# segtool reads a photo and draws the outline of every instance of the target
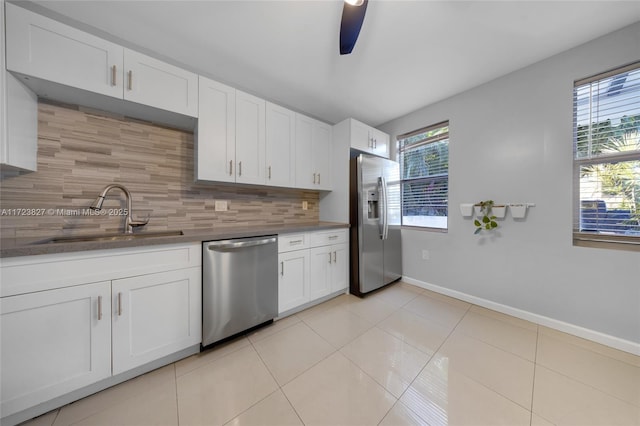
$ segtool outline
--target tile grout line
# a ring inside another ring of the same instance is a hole
[[[177,425],[180,426],[180,415],[179,402],[179,398],[177,382],[178,379],[177,374],[176,362],[172,363],[174,375],[175,394],[176,396],[176,407]]]
[[[245,410],[226,422],[225,424],[229,423],[230,421],[246,412],[279,390],[281,392],[293,410],[303,426],[304,422],[295,407],[291,402],[282,388],[282,387],[275,377],[272,371],[271,371],[259,352],[255,347],[253,342],[249,341],[251,345],[261,361],[269,373],[272,377],[278,388],[272,392],[249,407]],[[294,378],[287,383],[289,383],[296,379]],[[281,331],[285,331],[288,327]],[[301,374],[305,373],[308,369]],[[273,333],[278,334],[279,332]]]
[[[433,359],[437,353],[449,338],[469,311],[472,305],[470,304],[465,311],[464,315],[460,319],[456,324],[438,347],[429,358],[428,360],[411,382],[407,387],[397,399],[397,401],[401,402],[401,399],[412,386],[416,380]],[[413,410],[409,407],[407,407],[421,419],[426,422],[422,417],[421,417]]]
[[[537,364],[537,360],[538,346],[540,331],[538,326],[536,329],[536,345],[534,355],[534,367],[532,385],[531,401],[530,408],[530,426],[532,426],[533,420],[533,410],[535,390],[536,374]]]

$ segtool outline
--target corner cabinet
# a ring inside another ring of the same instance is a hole
[[[331,231],[321,231],[298,234],[279,235],[279,314],[286,315],[318,302],[330,295],[348,291],[348,229],[339,229]]]
[[[390,139],[389,135],[381,131],[354,119],[349,118],[339,123],[335,126],[340,128],[340,133],[346,134],[350,142],[350,147],[357,150],[386,158],[390,157]]]
[[[190,244],[63,254],[56,254],[0,259],[0,282],[1,372],[1,411],[3,416],[9,416],[191,347],[196,351],[201,339],[201,244]]]

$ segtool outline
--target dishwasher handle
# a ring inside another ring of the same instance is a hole
[[[268,237],[266,238],[246,240],[229,240],[212,242],[208,243],[207,248],[212,251],[221,250],[238,249],[242,248],[258,246],[277,242],[277,237]]]

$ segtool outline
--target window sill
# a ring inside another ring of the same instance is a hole
[[[448,233],[448,229],[437,228],[418,226],[403,225],[402,224],[401,229],[406,230],[411,230],[424,231],[442,233]]]
[[[640,252],[640,237],[634,237],[619,235],[595,234],[575,232],[573,234],[573,245],[581,247],[600,248]]]

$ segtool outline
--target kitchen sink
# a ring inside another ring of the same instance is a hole
[[[150,238],[178,236],[184,235],[182,231],[162,231],[158,232],[151,232],[132,234],[126,234],[122,233],[114,234],[101,234],[89,235],[67,236],[55,237],[35,242],[34,244],[49,244],[62,243],[85,242],[117,241],[122,241],[142,239]]]

